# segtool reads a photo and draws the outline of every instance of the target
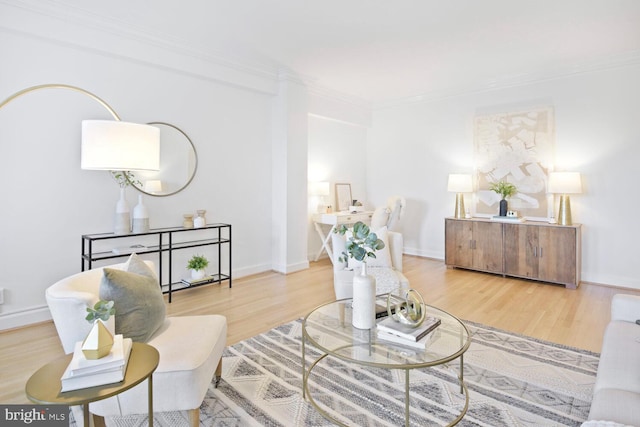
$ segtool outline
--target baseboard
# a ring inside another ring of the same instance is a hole
[[[427,251],[414,248],[406,247],[406,245],[403,249],[403,254],[410,255],[439,260],[444,260],[444,253],[437,251]]]
[[[47,305],[43,306],[38,306],[16,312],[4,314],[0,314],[0,331],[4,331],[42,322],[52,320],[51,315]]]

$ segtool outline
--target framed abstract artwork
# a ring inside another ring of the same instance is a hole
[[[548,198],[546,192],[548,173],[553,161],[555,140],[554,112],[552,107],[538,107],[512,112],[477,115],[474,120],[474,138],[477,187],[476,200],[476,215],[487,216],[497,215],[500,196],[488,188],[492,182],[506,181],[515,185],[518,193],[508,199],[509,209],[519,211],[521,216],[531,219],[548,219]]]

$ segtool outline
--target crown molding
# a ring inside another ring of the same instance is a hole
[[[408,97],[382,101],[372,103],[372,110],[378,110],[399,107],[408,105],[435,102],[450,98],[477,94],[540,83],[555,80],[567,78],[584,74],[623,68],[640,65],[640,51],[631,51],[569,66],[529,73],[507,76],[486,81],[479,84],[434,91]]]
[[[263,64],[252,64],[245,60],[235,58],[200,47],[180,38],[168,36],[164,33],[151,31],[124,21],[104,16],[72,6],[60,0],[0,0],[0,4],[4,4],[60,21],[68,22],[76,25],[132,40],[217,65],[227,67],[239,72],[248,73],[263,78],[276,79],[278,68]]]

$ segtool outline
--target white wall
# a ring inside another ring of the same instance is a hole
[[[309,180],[314,181],[328,181],[330,185],[330,195],[325,197],[326,203],[336,210],[335,183],[350,183],[353,198],[368,204],[366,198],[366,156],[367,150],[366,146],[367,128],[356,124],[342,122],[322,117],[311,115],[309,121],[308,155],[309,161]],[[309,225],[308,254],[311,259],[315,259],[322,245],[321,239],[310,221]],[[317,212],[317,197],[310,197],[309,214]],[[325,233],[329,231],[330,226],[323,226]],[[322,256],[327,256],[323,251]]]
[[[150,58],[155,47],[137,48],[138,55],[128,56],[133,44],[110,35],[111,46],[95,34],[95,48],[89,49],[81,45],[90,44],[94,29],[36,15],[17,14],[4,5],[0,9],[0,55],[3,65],[0,71],[0,100],[21,89],[42,83],[66,83],[86,89],[107,101],[124,120],[137,122],[166,121],[183,129],[193,141],[199,156],[199,169],[191,185],[178,195],[161,198],[144,197],[154,227],[177,226],[182,224],[182,214],[205,208],[209,222],[227,222],[233,224],[233,269],[237,276],[268,270],[271,266],[271,183],[266,177],[271,177],[271,108],[274,95],[267,84],[248,84],[243,88],[235,82],[223,84],[213,64],[208,74],[191,63],[191,71],[183,68],[179,58],[169,53],[164,57]],[[57,280],[80,270],[80,238],[81,234],[111,231],[113,213],[119,189],[107,172],[80,170],[80,120],[91,118],[110,118],[106,110],[89,97],[68,90],[45,90],[25,95],[0,110],[0,259],[0,287],[5,289],[5,302],[0,307],[0,330],[48,318],[44,295],[44,289]],[[136,202],[136,191],[129,188],[127,195],[132,208]],[[12,28],[31,29],[35,32],[23,32]]]
[[[448,174],[458,172],[472,173],[473,167],[473,118],[477,111],[501,110],[528,105],[551,105],[555,108],[556,130],[556,169],[581,172],[583,180],[584,194],[571,196],[574,222],[583,223],[582,279],[586,281],[640,289],[640,281],[634,264],[637,243],[640,239],[640,229],[634,226],[634,215],[640,208],[640,200],[635,195],[636,183],[640,181],[640,134],[637,130],[637,120],[640,109],[640,65],[581,74],[524,86],[472,94],[434,101],[375,110],[367,148],[367,181],[368,199],[380,203],[401,188],[407,198],[407,213],[404,224],[405,253],[444,259],[444,217],[453,215],[455,195],[446,192]],[[374,173],[374,169],[383,165],[389,169],[387,173]]]

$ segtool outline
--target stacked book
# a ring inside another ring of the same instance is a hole
[[[181,280],[182,283],[189,286],[202,285],[200,284],[210,283],[215,281],[215,277],[212,275],[208,275],[199,279],[185,278]]]
[[[72,359],[61,378],[62,387],[61,391],[64,392],[103,385],[117,383],[123,381],[125,374],[132,346],[132,340],[129,338],[125,338],[120,334],[114,336],[114,343],[110,353],[99,359],[87,359],[82,351],[82,342],[76,343]]]
[[[432,333],[441,323],[440,319],[432,316],[428,316],[421,325],[415,328],[401,323],[389,317],[385,318],[377,324],[377,338],[381,340],[423,350],[425,349],[427,344],[433,335]]]

